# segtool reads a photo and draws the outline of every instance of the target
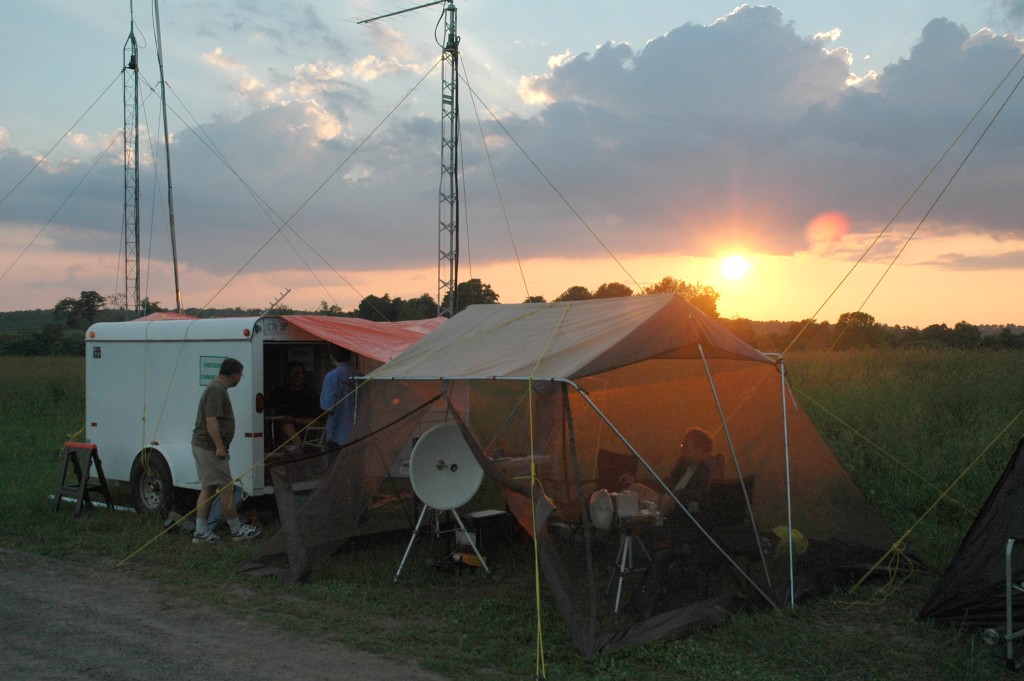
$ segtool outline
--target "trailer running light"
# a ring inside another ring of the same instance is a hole
[[[243,330],[243,336],[248,337],[252,334],[251,333],[250,329],[247,328]]]

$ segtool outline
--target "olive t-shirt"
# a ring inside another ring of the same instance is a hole
[[[215,444],[210,436],[206,422],[207,417],[217,418],[220,428],[221,439],[228,450],[235,431],[235,421],[227,387],[218,380],[214,380],[206,388],[200,400],[191,444],[210,450],[215,450]]]

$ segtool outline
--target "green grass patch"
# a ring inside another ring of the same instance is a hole
[[[547,678],[571,681],[596,678],[629,681],[668,679],[786,681],[1015,678],[1004,669],[1002,647],[987,647],[972,633],[918,621],[915,616],[1006,463],[1024,427],[1021,419],[1003,431],[1024,407],[1024,357],[1019,352],[918,350],[795,354],[786,359],[792,382],[805,408],[848,471],[899,534],[914,526],[906,545],[934,570],[917,573],[881,601],[874,585],[856,593],[836,592],[787,612],[738,615],[723,626],[683,640],[657,643],[581,659],[542,584],[538,613],[531,545],[495,546],[488,553],[494,573],[441,571],[427,560],[440,556],[427,540],[418,540],[397,584],[393,578],[405,547],[404,541],[337,553],[309,582],[287,585],[275,579],[237,575],[234,569],[256,551],[254,544],[192,545],[187,534],[165,534],[158,519],[96,509],[74,519],[67,504],[54,514],[50,497],[58,482],[60,445],[79,436],[84,413],[84,366],[82,358],[0,358],[0,540],[4,545],[147,577],[166,593],[167,602],[201,602],[382,655],[412,660],[452,678],[505,680],[534,677],[538,632],[542,632]],[[956,480],[947,500],[934,502]],[[118,503],[129,503],[123,489],[117,489]]]

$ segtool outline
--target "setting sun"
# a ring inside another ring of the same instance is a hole
[[[721,272],[728,280],[737,280],[746,275],[751,265],[743,255],[735,254],[724,259],[721,264]]]

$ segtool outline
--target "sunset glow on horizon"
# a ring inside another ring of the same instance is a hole
[[[493,116],[462,127],[456,156],[438,166],[439,72],[430,11],[376,29],[336,20],[343,4],[314,0],[303,4],[309,32],[252,32],[237,26],[294,26],[297,10],[288,3],[233,3],[222,13],[190,2],[166,12],[171,77],[204,139],[175,119],[169,150],[139,145],[138,243],[129,242],[125,151],[111,133],[126,121],[122,88],[107,84],[112,55],[95,45],[122,45],[128,21],[122,0],[93,0],[86,10],[67,10],[73,3],[13,3],[0,28],[11,63],[27,53],[42,55],[34,70],[6,69],[0,75],[12,97],[0,117],[0,271],[0,310],[51,309],[59,301],[92,290],[113,301],[145,298],[171,307],[179,284],[184,307],[264,309],[288,290],[282,304],[294,310],[357,309],[365,296],[437,297],[440,282],[481,280],[505,303],[556,299],[572,288],[618,284],[638,293],[666,278],[715,289],[720,317],[767,321],[834,320],[860,310],[889,325],[1024,324],[1018,285],[1024,268],[1022,137],[1011,134],[1024,118],[1020,104],[1002,107],[1016,78],[992,78],[1020,60],[1024,34],[1012,3],[914,3],[894,16],[890,3],[684,3],[650,0],[640,13],[612,0],[591,0],[585,19],[571,3],[481,3],[465,8],[463,73],[476,73],[471,109]],[[175,227],[163,202],[170,194],[163,156],[175,158]],[[457,258],[442,245],[451,206],[457,206]],[[156,72],[155,46],[146,41],[136,61],[143,73]],[[140,99],[137,122],[157,120],[158,96]],[[62,49],[35,50],[40,34]]]

